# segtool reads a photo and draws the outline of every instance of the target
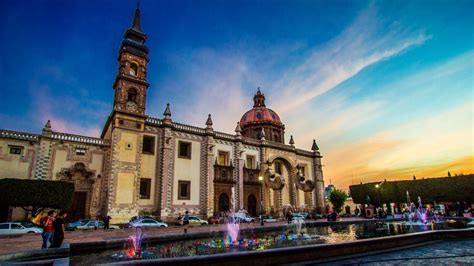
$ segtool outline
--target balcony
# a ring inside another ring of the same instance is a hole
[[[216,183],[220,183],[235,184],[235,182],[233,179],[233,171],[234,167],[231,165],[220,165],[216,163],[214,166],[214,182]]]

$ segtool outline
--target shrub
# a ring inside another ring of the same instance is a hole
[[[329,200],[333,206],[336,213],[340,213],[348,196],[345,192],[337,189],[334,189],[331,193],[328,198]]]

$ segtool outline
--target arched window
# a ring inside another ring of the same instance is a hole
[[[137,101],[137,94],[138,94],[136,89],[134,88],[130,88],[129,90],[128,88],[127,95],[127,101],[131,101],[136,103]]]
[[[133,76],[137,76],[138,74],[138,64],[134,62],[133,61],[130,65],[130,67],[129,74]]]

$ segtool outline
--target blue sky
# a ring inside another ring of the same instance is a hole
[[[279,113],[286,125],[287,139],[293,134],[297,147],[309,149],[313,138],[317,140],[323,155],[325,179],[341,187],[374,180],[443,175],[449,170],[453,173],[473,172],[473,149],[474,27],[474,1],[165,1],[141,0],[142,28],[149,36],[150,62],[148,69],[149,90],[147,114],[160,118],[167,102],[171,103],[174,120],[203,127],[209,112],[213,115],[215,129],[231,133],[241,115],[252,106],[253,93],[259,85],[267,98],[267,105]],[[117,69],[117,52],[123,33],[131,24],[135,1],[23,1],[3,0],[0,9],[0,81],[1,128],[39,133],[46,120],[51,118],[53,130],[97,136],[112,108],[113,98],[112,86]]]

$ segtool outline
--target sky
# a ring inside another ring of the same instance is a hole
[[[171,103],[173,121],[204,127],[208,112],[212,114],[215,130],[233,133],[236,123],[253,104],[252,98],[258,86],[266,96],[266,105],[277,112],[286,126],[286,140],[292,134],[297,147],[309,150],[314,138],[321,150],[325,182],[347,190],[349,185],[376,181],[442,176],[474,172],[474,14],[474,1],[441,1],[431,0],[399,1],[237,0],[171,1],[140,0],[142,29],[148,36],[149,53],[147,115],[161,117],[167,103]],[[132,0],[115,0],[93,1],[2,0],[0,4],[0,82],[0,128],[39,134],[47,119],[51,120],[53,130],[98,137],[113,105],[113,82],[118,69],[117,54],[124,31],[130,27],[136,2]]]

